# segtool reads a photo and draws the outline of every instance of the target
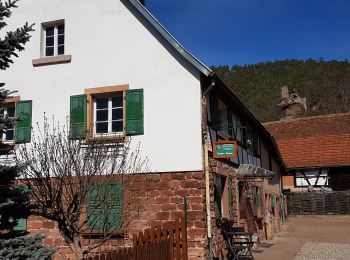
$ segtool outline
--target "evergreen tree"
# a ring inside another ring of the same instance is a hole
[[[0,139],[0,233],[0,259],[49,259],[54,249],[42,246],[42,236],[24,236],[27,232],[20,231],[16,231],[16,226],[19,219],[28,217],[29,213],[28,191],[20,186],[16,185],[15,180],[19,175],[21,167],[10,162],[5,161],[4,158],[13,152],[13,145],[5,144]],[[24,45],[29,41],[30,37],[29,33],[33,30],[33,25],[25,25],[13,31],[8,31],[2,40],[0,37],[0,70],[6,70],[13,62],[12,57],[18,57],[16,51],[20,51],[24,50]],[[7,25],[4,19],[11,17],[11,10],[16,7],[17,0],[0,1],[0,31]],[[15,122],[18,118],[11,119],[2,116],[0,119],[0,136],[8,127],[12,127]],[[17,91],[11,91],[3,88],[5,84],[0,82],[0,105],[4,103],[7,98]]]
[[[24,50],[25,43],[29,41],[30,37],[29,32],[33,31],[33,23],[30,27],[27,22],[22,28],[18,28],[14,31],[10,31],[6,32],[4,39],[0,39],[0,69],[3,70],[10,67],[9,66],[13,63],[12,56],[19,57],[14,51],[20,51]],[[11,9],[16,8],[16,4],[19,0],[0,1],[0,31],[8,24],[3,19],[8,18],[11,16]],[[2,82],[1,88],[4,84]]]
[[[55,249],[42,246],[42,242],[43,236],[41,235],[34,236],[26,236],[28,237],[23,236],[17,237],[10,239],[0,239],[0,259],[13,260],[47,260],[51,259],[51,255],[54,253]]]

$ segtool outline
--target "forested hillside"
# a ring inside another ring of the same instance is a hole
[[[254,64],[241,66],[235,65],[230,68],[228,65],[223,66],[211,67],[217,74],[233,91],[243,102],[258,119],[262,122],[277,120],[280,118],[280,111],[277,105],[281,96],[281,86],[288,86],[290,90],[294,88],[297,89],[301,97],[306,97],[308,109],[306,116],[335,113],[350,112],[350,63],[347,61],[325,61],[321,59],[318,61],[309,59],[305,61],[301,60],[287,60]]]

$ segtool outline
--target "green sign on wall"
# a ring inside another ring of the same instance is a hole
[[[235,141],[221,140],[214,143],[214,158],[237,158],[237,142]]]

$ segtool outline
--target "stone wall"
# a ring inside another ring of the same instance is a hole
[[[132,233],[151,226],[161,224],[167,221],[173,220],[184,216],[184,197],[186,196],[187,203],[188,251],[189,259],[204,259],[205,255],[206,239],[205,204],[205,186],[203,172],[182,173],[167,173],[155,174],[149,176],[152,181],[151,185],[143,188],[149,189],[148,200],[144,213],[139,218],[141,220],[136,220],[132,222],[129,229],[131,234]]]
[[[139,199],[143,206],[141,213],[134,219],[130,223],[126,229],[125,238],[117,238],[108,240],[105,244],[96,251],[103,252],[114,250],[120,247],[131,246],[133,235],[143,230],[152,226],[160,225],[165,222],[179,218],[184,216],[184,198],[186,195],[187,205],[187,216],[188,220],[187,224],[188,232],[188,249],[189,259],[204,259],[206,254],[206,236],[204,179],[202,172],[178,172],[174,173],[156,173],[147,175],[143,174],[136,176],[134,186],[134,191],[144,191]],[[55,255],[54,260],[69,259],[75,259],[74,255],[63,239],[58,230],[57,223],[37,216],[30,216],[28,219],[28,231],[32,234],[41,233],[45,235],[44,244],[51,246],[57,246],[58,250]],[[84,244],[89,242],[84,240]]]
[[[265,210],[266,212],[270,212],[272,215],[272,221],[273,232],[276,233],[280,231],[281,227],[281,210],[280,199],[278,195],[270,194],[265,194]],[[272,201],[274,195],[276,198],[276,202],[275,207],[272,207]]]
[[[224,160],[220,160],[210,159],[210,184],[212,227],[212,243],[214,259],[226,259],[226,246],[223,235],[223,231],[232,227],[244,227],[245,230],[250,232],[257,233],[261,240],[265,240],[265,227],[264,223],[265,219],[265,212],[271,212],[273,233],[279,232],[281,219],[280,214],[280,206],[278,188],[279,182],[262,182],[250,180],[247,183],[248,194],[253,194],[252,188],[259,187],[262,193],[262,203],[259,214],[255,215],[253,211],[253,198],[239,196],[239,180],[235,178],[236,168],[234,165],[228,163]],[[214,190],[215,184],[215,175],[218,174],[227,177],[231,176],[234,199],[233,207],[234,211],[233,218],[230,217],[226,206],[228,206],[228,202],[225,198],[225,194],[224,193],[222,202],[223,216],[220,220],[215,218]],[[274,208],[272,206],[272,197],[276,196],[276,204]]]
[[[160,225],[165,222],[177,219],[184,216],[184,196],[187,201],[188,254],[190,260],[201,259],[207,259],[208,255],[207,244],[207,236],[205,206],[205,184],[203,172],[184,172],[144,174],[136,175],[132,188],[131,193],[135,192],[135,197],[143,206],[140,214],[132,220],[125,230],[124,238],[116,238],[108,240],[105,244],[96,250],[98,252],[106,252],[115,250],[121,247],[132,246],[132,236],[145,229],[153,226]],[[212,250],[213,254],[216,259],[225,259],[226,253],[226,245],[223,236],[223,230],[227,228],[241,226],[249,230],[249,225],[256,227],[256,231],[263,240],[264,238],[264,230],[263,223],[256,222],[256,218],[252,214],[248,215],[240,205],[238,190],[238,184],[235,178],[236,168],[224,160],[218,160],[210,159],[210,181],[212,240]],[[28,230],[31,234],[42,233],[46,236],[44,243],[50,246],[57,246],[59,250],[55,255],[54,260],[75,259],[73,253],[64,241],[58,230],[56,223],[38,216],[31,216],[28,220]],[[223,215],[220,220],[215,217],[214,191],[216,173],[226,177],[232,177],[233,203],[233,213],[232,219],[229,213],[228,208],[227,194],[224,194],[222,203]],[[274,216],[274,231],[277,232],[280,228],[280,223],[279,200],[277,200],[276,207],[271,207],[271,194],[264,193],[265,198],[264,203],[264,209],[272,212]],[[89,241],[87,239],[82,242],[86,245]]]
[[[293,175],[289,175],[287,176],[282,176],[283,187],[286,189],[290,188],[294,188],[295,186],[294,176]]]
[[[226,252],[226,246],[223,235],[223,231],[230,228],[234,226],[238,226],[239,213],[237,196],[236,181],[235,177],[236,169],[233,165],[229,164],[224,160],[220,160],[210,159],[210,185],[211,209],[212,241],[212,250],[214,259],[226,259],[227,250]],[[233,202],[233,218],[230,218],[228,208],[228,202],[225,198],[225,191],[224,191],[222,203],[222,219],[216,219],[214,198],[215,176],[217,174],[227,177],[232,177],[232,187],[234,199]]]
[[[260,240],[266,240],[266,233],[265,226],[267,219],[271,219],[272,228],[274,233],[280,232],[281,226],[281,215],[279,194],[269,193],[269,191],[265,190],[265,186],[261,183],[256,182],[254,183],[250,183],[247,193],[250,194],[250,198],[240,199],[239,226],[244,228],[247,232],[257,233]],[[262,205],[259,206],[255,214],[254,212],[254,204],[252,195],[253,193],[252,189],[256,187],[260,187],[262,194]],[[274,207],[272,207],[272,201],[274,196],[276,198],[276,202]]]
[[[75,259],[74,255],[70,248],[66,244],[58,229],[58,226],[56,222],[49,220],[39,216],[30,216],[27,220],[27,229],[30,233],[30,235],[39,234],[44,234],[45,238],[43,239],[43,243],[48,246],[52,246],[57,247],[58,250],[54,256],[55,260],[71,259]]]

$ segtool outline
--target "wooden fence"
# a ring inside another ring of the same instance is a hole
[[[147,229],[137,235],[134,235],[133,240],[133,247],[126,248],[116,251],[95,255],[89,258],[89,260],[162,260],[187,260],[187,231],[186,224],[184,219],[180,219],[175,221],[171,221],[163,224],[163,226],[158,226]]]
[[[289,214],[299,215],[306,214],[350,214],[350,190],[348,191],[338,191],[329,193],[317,192],[293,192],[289,193],[287,197],[288,205],[288,210]]]

